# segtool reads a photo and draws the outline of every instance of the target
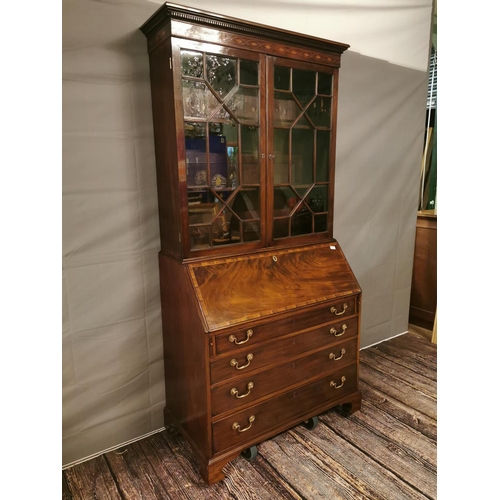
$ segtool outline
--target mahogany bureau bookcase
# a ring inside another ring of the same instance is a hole
[[[152,98],[161,244],[159,257],[166,391],[165,423],[177,425],[192,447],[205,482],[211,484],[224,478],[223,467],[242,452],[249,460],[256,455],[256,444],[302,422],[314,429],[318,414],[340,404],[348,412],[360,409],[361,395],[358,386],[359,336],[361,289],[338,243],[333,237],[333,209],[338,80],[341,55],[348,45],[260,25],[165,2],[141,27],[148,44]]]

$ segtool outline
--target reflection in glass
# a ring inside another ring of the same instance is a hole
[[[203,78],[203,57],[202,53],[184,50],[181,50],[181,70],[183,76],[187,76],[199,78]]]
[[[258,124],[259,120],[259,98],[258,100],[259,93],[258,89],[252,89],[243,87],[239,87],[235,94],[227,100],[227,107],[233,114],[237,118],[243,123],[254,124]]]
[[[327,185],[316,185],[309,193],[306,199],[306,202],[313,212],[317,213],[327,211],[326,203],[328,198],[328,192]]]
[[[274,88],[278,90],[290,90],[290,68],[283,67],[279,66],[275,66],[274,73]]]
[[[258,61],[253,61],[241,59],[240,62],[240,84],[251,85],[258,85]]]
[[[223,56],[207,54],[207,79],[210,84],[223,99],[236,84],[236,59]]]
[[[305,184],[309,185],[313,183],[314,147],[314,130],[312,129],[292,128],[292,178],[291,180],[293,185],[301,185]]]
[[[184,114],[185,117],[207,118],[206,117],[211,115],[214,110],[219,106],[219,102],[203,82],[188,80],[183,80],[182,83]]]

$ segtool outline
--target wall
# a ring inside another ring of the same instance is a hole
[[[146,40],[137,29],[159,6],[145,0],[63,0],[63,8],[63,340],[63,465],[161,428],[164,400],[160,308],[157,258],[159,238],[149,73]],[[182,4],[347,43],[352,47],[343,55],[340,83],[334,236],[339,240],[364,291],[361,341],[363,347],[407,330],[413,250],[425,112],[428,49],[432,8],[430,0],[418,0],[408,7],[390,0],[371,2],[369,7],[355,0],[333,5],[328,0],[299,1],[186,1]]]

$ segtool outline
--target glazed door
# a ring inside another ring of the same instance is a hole
[[[267,186],[270,205],[268,215],[268,238],[270,245],[290,244],[290,238],[299,243],[303,240],[308,242],[323,240],[333,236],[333,182],[334,176],[337,76],[338,69],[277,58],[268,58],[268,151],[269,174]]]
[[[257,248],[264,245],[264,219],[265,204],[263,200],[265,149],[264,115],[265,111],[265,70],[264,57],[260,54],[179,40],[173,51],[181,77],[176,92],[179,97],[177,110],[182,117],[182,128],[177,130],[181,151],[179,165],[181,189],[186,194],[187,213],[183,219],[185,239],[184,246],[185,254],[197,255],[219,253],[221,246],[244,245],[248,248]]]

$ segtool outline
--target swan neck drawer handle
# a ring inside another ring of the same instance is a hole
[[[246,339],[241,341],[237,341],[236,337],[234,335],[230,335],[228,340],[231,342],[233,342],[237,345],[240,345],[245,343],[248,342],[248,341],[253,334],[253,330],[252,329],[248,329],[246,333]]]
[[[251,361],[253,358],[253,354],[249,353],[246,357],[247,361],[247,364],[242,366],[238,366],[238,362],[237,360],[233,358],[230,362],[230,366],[234,367],[238,370],[240,370],[245,368],[249,366]]]
[[[253,382],[249,382],[247,385],[247,391],[245,394],[239,395],[239,393],[236,387],[232,388],[230,392],[231,396],[235,396],[238,399],[244,398],[249,395],[254,386]]]
[[[346,324],[343,324],[342,327],[342,332],[337,332],[337,331],[333,326],[330,330],[330,334],[331,334],[337,337],[341,336],[346,332],[347,328],[348,328]]]
[[[338,389],[341,388],[344,384],[345,380],[346,382],[346,378],[347,377],[343,376],[341,378],[341,385],[337,385],[333,379],[330,383],[330,386],[336,388],[334,389]]]
[[[348,305],[349,304],[345,303],[343,305],[343,310],[340,312],[338,312],[335,306],[333,306],[330,308],[330,312],[338,316],[343,315],[346,311],[348,307]]]
[[[346,351],[343,347],[340,352],[340,356],[336,357],[334,353],[332,351],[329,355],[329,359],[332,360],[332,359],[335,361],[342,359],[342,358],[346,352]]]
[[[238,422],[234,422],[231,429],[236,430],[241,433],[242,432],[244,432],[250,429],[252,425],[255,420],[255,416],[253,415],[251,415],[248,420],[249,424],[247,427],[242,429],[239,423]]]

